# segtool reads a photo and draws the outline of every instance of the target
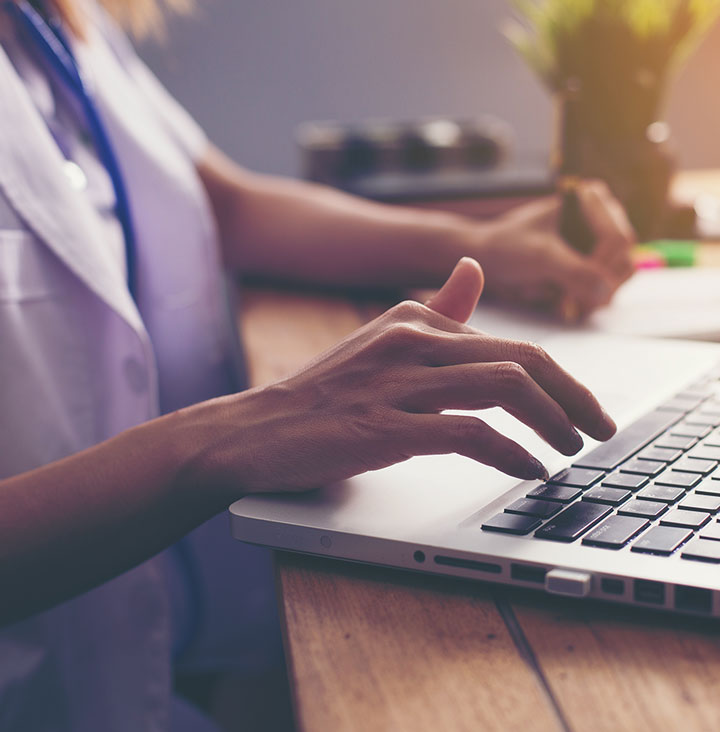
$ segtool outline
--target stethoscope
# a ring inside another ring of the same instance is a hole
[[[27,0],[0,0],[20,28],[24,30],[61,81],[80,104],[95,145],[96,150],[111,180],[116,200],[115,212],[124,236],[128,284],[129,291],[135,300],[136,293],[136,242],[130,205],[122,172],[101,115],[84,80],[67,38],[59,24],[51,19],[46,20]],[[203,609],[196,592],[188,598],[188,621],[187,626],[176,641],[172,650],[173,657],[178,658],[188,646],[201,622]],[[195,562],[184,542],[177,542],[172,549],[190,577],[193,585],[200,586]],[[77,166],[69,165],[64,169],[75,188],[83,188],[85,184],[84,174]]]
[[[58,23],[51,19],[47,19],[26,0],[5,0],[4,6],[20,28],[24,30],[59,79],[75,98],[81,107],[98,155],[110,178],[115,193],[115,213],[122,229],[124,240],[128,287],[134,299],[136,294],[136,241],[131,208],[123,175],[101,115],[77,63],[67,37]],[[69,163],[65,168],[71,183],[79,189],[85,185],[83,172],[76,165]]]

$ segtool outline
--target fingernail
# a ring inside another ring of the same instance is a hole
[[[572,428],[569,434],[569,441],[572,445],[572,454],[576,453],[582,449],[584,445],[583,439],[576,429]]]
[[[562,321],[566,324],[571,325],[576,323],[579,319],[579,309],[577,304],[573,300],[566,299],[559,304],[559,314]]]
[[[601,416],[602,422],[600,431],[604,435],[608,435],[603,439],[608,439],[614,435],[617,431],[617,426],[615,422],[606,411],[605,409],[601,407]]]
[[[533,457],[528,466],[528,479],[536,479],[544,481],[549,480],[549,473],[543,464]]]

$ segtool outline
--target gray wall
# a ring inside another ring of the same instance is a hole
[[[550,142],[552,111],[547,96],[506,43],[498,30],[508,14],[506,0],[437,0],[423,4],[412,0],[204,0],[192,20],[172,20],[167,45],[146,44],[141,51],[161,78],[203,125],[214,141],[243,164],[261,171],[296,174],[297,158],[292,136],[298,123],[312,119],[335,119],[349,121],[372,116],[409,117],[432,114],[469,115],[491,112],[509,121],[516,130],[518,156],[542,161]],[[677,143],[684,165],[694,167],[720,166],[720,94],[716,78],[720,69],[720,27],[686,69],[671,97],[668,116],[676,132]]]

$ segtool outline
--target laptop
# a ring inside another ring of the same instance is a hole
[[[273,548],[534,589],[558,595],[601,600],[703,616],[720,617],[720,344],[626,337],[589,332],[552,330],[524,335],[541,343],[557,361],[591,388],[618,424],[618,433],[605,444],[586,438],[585,449],[571,459],[555,452],[532,431],[498,408],[480,412],[482,419],[526,447],[547,465],[550,481],[521,481],[459,455],[423,456],[304,494],[247,496],[230,506],[232,534],[239,540]]]

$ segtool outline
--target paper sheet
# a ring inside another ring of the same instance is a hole
[[[708,268],[679,268],[644,271],[639,272],[619,290],[610,306],[596,313],[590,320],[589,326],[605,331],[633,335],[645,335],[714,340],[720,340],[720,269]]]
[[[611,304],[595,313],[587,322],[580,326],[565,326],[545,316],[481,303],[471,321],[472,326],[503,337],[539,341],[558,332],[579,331],[598,331],[637,336],[651,336],[720,341],[720,268],[679,268],[640,271],[618,291]]]

